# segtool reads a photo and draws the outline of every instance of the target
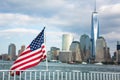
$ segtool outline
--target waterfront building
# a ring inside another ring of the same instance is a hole
[[[21,48],[21,54],[25,49],[25,45],[22,45]]]
[[[85,34],[83,34],[80,38],[80,45],[82,56],[84,62],[88,62],[90,58],[91,50],[91,42],[89,36]]]
[[[24,51],[25,49],[25,45],[22,45],[20,50],[18,51],[18,55]]]
[[[11,60],[11,56],[10,58],[8,54],[2,54],[1,57],[2,60]]]
[[[73,62],[72,52],[70,51],[60,51],[59,56],[59,60],[64,63],[68,63]]]
[[[62,39],[62,51],[69,51],[71,43],[72,43],[73,39],[73,35],[71,34],[63,34]]]
[[[105,52],[104,50],[105,58],[105,62],[107,63],[111,63],[112,61],[111,54],[110,56],[110,51],[109,47],[104,48]]]
[[[119,63],[120,65],[120,41],[117,41],[116,52],[114,54],[113,59],[115,63]]]
[[[15,60],[16,56],[16,48],[15,44],[11,43],[8,48],[8,55],[12,58],[10,59]]]
[[[115,62],[116,58],[116,52],[117,52],[116,50],[113,54],[112,58],[112,62]]]
[[[53,56],[51,53],[51,51],[48,51],[47,54],[47,60],[50,61],[52,60]]]
[[[18,50],[18,57],[20,55],[21,51],[22,50]]]
[[[52,60],[58,60],[58,56],[59,56],[60,49],[56,47],[51,47],[51,50],[50,51],[52,56]]]
[[[95,58],[96,54],[96,40],[98,39],[99,35],[99,26],[98,13],[96,10],[96,1],[95,3],[94,12],[92,14],[91,27],[91,35],[92,49],[92,57]]]
[[[73,61],[74,62],[82,62],[82,55],[80,47],[80,42],[76,41],[73,41],[70,47],[70,51],[72,51]]]
[[[2,55],[0,55],[0,60],[2,60]]]
[[[103,37],[99,37],[96,42],[96,53],[95,62],[106,62],[106,57],[109,55],[105,52],[107,52],[107,47],[105,39]]]
[[[120,41],[117,41],[117,50],[120,50]]]
[[[117,50],[116,52],[116,56],[115,63],[116,63],[120,64],[120,50]]]

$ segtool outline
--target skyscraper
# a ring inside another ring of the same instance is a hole
[[[106,62],[107,56],[107,45],[105,39],[103,37],[99,37],[96,42],[97,42],[96,47],[96,54],[95,61],[98,62]]]
[[[117,50],[120,50],[120,41],[117,41]]]
[[[62,39],[62,51],[69,51],[71,43],[72,43],[73,39],[73,35],[71,34],[63,34]]]
[[[117,41],[117,49],[115,53],[114,54],[114,62],[116,63],[120,63],[120,41]]]
[[[21,47],[21,51],[22,53],[25,49],[25,45],[22,45]]]
[[[16,55],[16,48],[15,44],[11,43],[8,48],[8,54],[11,58],[12,60],[15,59]]]
[[[91,35],[92,49],[92,57],[95,58],[96,50],[96,40],[98,39],[99,35],[99,26],[98,13],[96,11],[96,2],[95,0],[94,8],[94,12],[92,14],[91,29]]]
[[[18,51],[18,55],[24,51],[25,49],[25,45],[22,45],[20,50]]]
[[[73,41],[70,47],[70,49],[72,52],[73,61],[76,62],[82,62],[82,55],[80,47],[80,42],[76,41]]]
[[[89,36],[85,34],[83,34],[80,38],[80,44],[81,50],[83,57],[82,57],[84,62],[88,61],[90,58],[91,48],[91,44]]]
[[[59,56],[60,49],[56,47],[51,47],[51,50],[50,50],[52,57],[51,55],[52,58],[50,59],[54,60],[58,60],[58,56]]]

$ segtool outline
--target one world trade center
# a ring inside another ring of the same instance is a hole
[[[92,14],[91,28],[91,35],[92,49],[92,53],[91,51],[92,55],[92,59],[93,57],[95,60],[96,49],[96,40],[98,39],[99,35],[99,26],[98,13],[96,11],[96,0],[95,2],[94,6],[95,4],[94,11]]]

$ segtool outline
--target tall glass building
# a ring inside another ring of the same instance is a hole
[[[81,34],[80,40],[80,44],[81,50],[83,57],[83,61],[87,62],[90,58],[91,50],[91,42],[89,36],[85,34],[83,34],[82,36]]]
[[[10,59],[14,59],[16,55],[16,48],[15,44],[11,43],[8,48],[8,55],[12,58]]]
[[[98,39],[99,35],[99,26],[98,13],[96,11],[96,2],[95,4],[95,8],[93,13],[92,14],[91,27],[91,35],[92,49],[92,57],[95,58],[96,50],[96,40]]]

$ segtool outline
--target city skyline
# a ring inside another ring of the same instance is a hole
[[[8,51],[7,49],[9,44],[11,43],[15,43],[17,47],[17,50],[20,49],[21,45],[25,44],[27,47],[29,44],[42,29],[45,25],[46,27],[46,42],[47,48],[49,51],[50,47],[55,46],[61,48],[62,46],[62,34],[67,33],[72,33],[77,41],[79,41],[80,36],[84,34],[86,34],[90,36],[91,28],[91,15],[93,11],[94,7],[94,0],[88,1],[83,1],[75,0],[77,1],[72,0],[68,1],[63,0],[57,1],[59,0],[52,0],[53,3],[49,4],[50,3],[49,0],[40,1],[38,0],[36,2],[31,0],[29,1],[25,1],[19,0],[21,1],[14,1],[16,0],[11,1],[5,0],[7,1],[1,1],[0,6],[0,21],[1,19],[0,26],[0,36],[1,40],[0,44],[0,53],[7,53]],[[120,28],[119,20],[120,22],[120,10],[119,12],[120,5],[119,1],[115,1],[105,0],[107,1],[101,0],[97,0],[97,12],[99,13],[100,27],[100,36],[102,36],[106,39],[108,46],[112,52],[115,51],[117,42],[115,42],[120,40],[119,34],[120,34],[119,28]]]

